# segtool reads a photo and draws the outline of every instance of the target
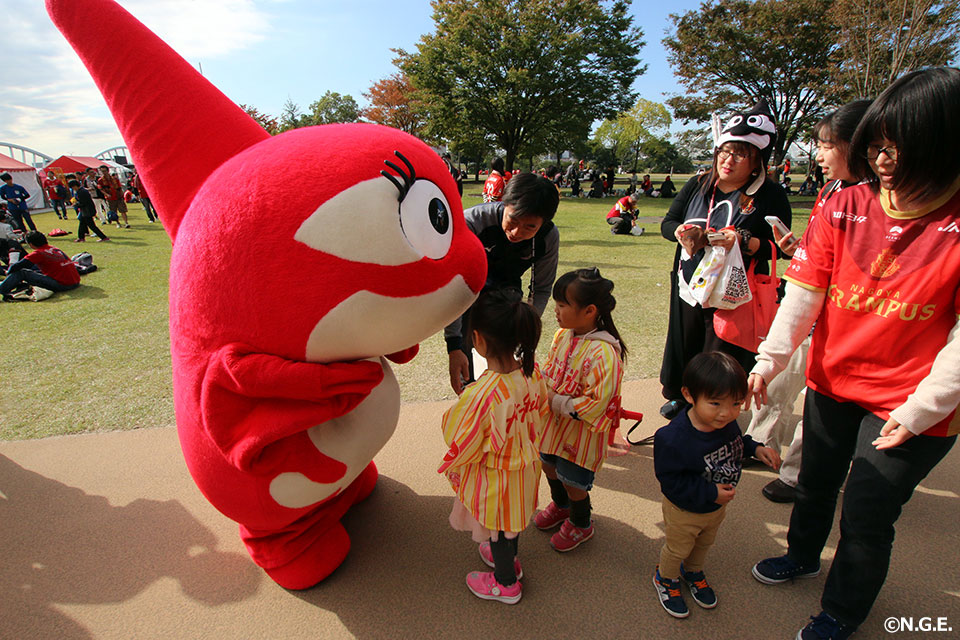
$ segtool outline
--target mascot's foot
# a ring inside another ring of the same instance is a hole
[[[379,474],[372,460],[354,481],[330,502],[321,506],[302,523],[305,536],[322,527],[327,529],[294,558],[284,565],[264,569],[270,578],[285,589],[298,590],[307,589],[316,585],[330,575],[344,560],[350,548],[349,536],[339,521],[351,506],[366,499],[373,492]],[[282,542],[275,536],[263,533],[252,541],[249,536],[245,537],[249,550],[257,549],[262,545],[270,547]],[[292,537],[303,539],[299,534]]]
[[[333,525],[298,556],[286,565],[272,568],[264,568],[267,575],[282,587],[292,590],[301,590],[311,588],[329,576],[344,560],[350,548],[350,539],[343,526],[338,522]]]
[[[375,488],[379,473],[373,461],[371,461],[367,466],[348,488],[345,493],[350,492],[355,492],[355,496],[353,500],[352,504],[356,504],[366,499],[372,492]]]

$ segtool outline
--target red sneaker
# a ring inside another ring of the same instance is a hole
[[[522,588],[519,580],[509,587],[501,585],[496,581],[493,572],[471,572],[466,577],[466,582],[469,590],[480,599],[494,600],[508,604],[516,604],[522,597]]]
[[[480,543],[478,551],[484,563],[491,568],[495,568],[495,563],[492,555],[491,544],[488,540],[484,542]],[[520,561],[516,556],[514,559],[514,568],[517,579],[521,579],[523,577],[523,573]]]
[[[546,508],[536,514],[534,518],[534,523],[537,528],[541,530],[548,530],[553,528],[565,521],[569,517],[570,513],[569,508],[561,508],[557,506],[555,502],[551,501]]]
[[[550,542],[553,548],[559,552],[566,552],[572,550],[593,537],[594,533],[594,527],[591,520],[590,527],[584,528],[575,527],[570,520],[564,520],[560,530],[551,537]]]

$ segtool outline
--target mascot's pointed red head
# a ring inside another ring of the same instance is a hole
[[[50,15],[83,60],[105,98],[174,245],[171,266],[171,332],[174,351],[197,353],[232,341],[291,359],[334,361],[381,355],[405,349],[435,332],[466,309],[484,284],[486,263],[482,247],[464,223],[459,195],[443,161],[423,142],[398,130],[367,124],[328,125],[295,130],[272,137],[147,28],[111,0],[45,0]],[[124,64],[116,64],[113,40],[90,36],[106,32],[122,34],[126,43]]]

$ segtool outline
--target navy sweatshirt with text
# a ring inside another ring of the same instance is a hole
[[[741,475],[743,456],[754,456],[758,444],[748,436],[741,435],[740,429],[736,421],[732,421],[721,429],[708,432],[699,431],[692,424],[688,415],[688,410],[683,411],[667,425],[657,430],[654,439],[654,464],[656,477],[660,483],[662,492],[673,504],[684,510],[699,513],[708,513],[718,509],[716,484],[737,484]]]

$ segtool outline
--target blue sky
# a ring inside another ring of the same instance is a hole
[[[299,0],[119,0],[121,4],[193,64],[201,67],[205,76],[233,100],[277,116],[288,97],[304,109],[327,90],[351,95],[364,107],[363,93],[376,81],[394,73],[392,47],[413,50],[421,35],[434,30],[428,0],[349,0],[340,2]],[[4,0],[5,37],[0,40],[0,57],[4,62],[4,88],[0,102],[0,140],[30,147],[53,156],[64,154],[90,155],[123,142],[97,90],[72,49],[52,25],[40,0]],[[641,97],[662,102],[666,94],[680,92],[660,41],[670,23],[667,15],[697,8],[699,1],[681,0],[668,3],[634,0],[632,8],[636,24],[642,26],[647,44],[639,54],[649,69],[634,85]],[[117,42],[117,64],[123,64],[123,51],[127,45],[119,34],[90,34]]]

